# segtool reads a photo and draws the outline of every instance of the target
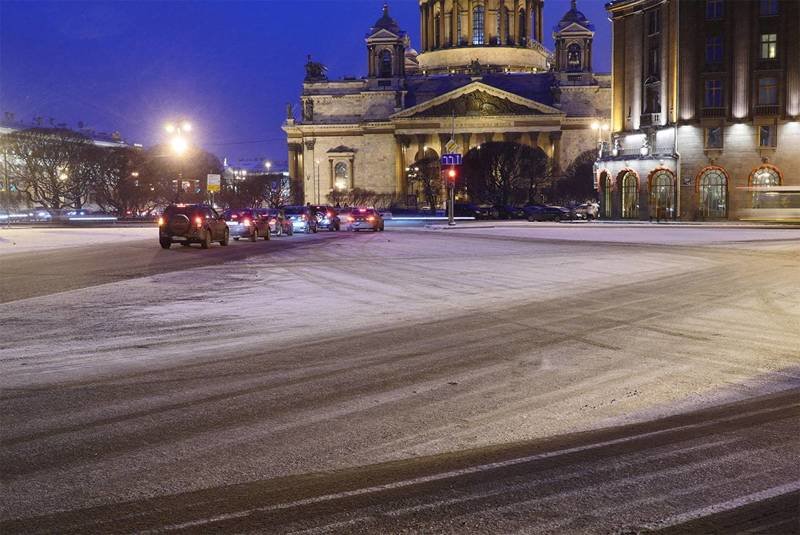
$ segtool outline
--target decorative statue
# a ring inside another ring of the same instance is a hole
[[[482,72],[482,66],[479,60],[475,59],[471,61],[469,69],[471,74],[476,75],[480,75]]]
[[[314,107],[313,102],[310,98],[304,101],[303,120],[308,121],[313,121],[314,115]]]
[[[286,106],[286,119],[289,120],[294,120],[294,114],[293,107],[292,103],[287,103]]]
[[[324,64],[317,62],[312,61],[310,53],[307,57],[307,63],[305,64],[305,68],[306,72],[305,81],[314,81],[327,80],[326,72],[327,68]]]

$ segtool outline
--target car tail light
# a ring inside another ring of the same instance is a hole
[[[234,214],[231,217],[231,219],[238,219],[238,215]]]
[[[274,224],[278,221],[277,220],[273,218],[273,219],[270,220],[270,223]]]
[[[348,222],[353,222],[354,220],[354,218],[350,216],[349,216],[346,218]]]
[[[327,211],[327,216],[328,218],[332,218],[333,216],[333,212],[329,211],[328,213]]]
[[[247,227],[248,227],[252,224],[251,223],[250,219],[244,219],[243,221],[243,225]]]
[[[370,222],[375,220],[375,217],[373,216],[368,216],[367,218],[368,222],[369,220]]]
[[[158,226],[163,226],[164,224],[164,219],[163,217],[159,217],[158,220]]]
[[[201,217],[195,217],[195,225],[198,227],[202,227],[203,221]]]
[[[307,220],[307,216],[306,215],[302,215],[301,218],[303,221]]]

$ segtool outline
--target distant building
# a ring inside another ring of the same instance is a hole
[[[442,154],[454,149],[465,154],[490,141],[514,142],[538,149],[553,160],[555,169],[565,169],[579,157],[594,159],[597,152],[597,133],[591,125],[608,120],[610,112],[610,77],[592,73],[593,25],[574,4],[554,29],[556,48],[554,54],[543,47],[543,0],[420,0],[421,52],[411,49],[410,39],[390,15],[388,5],[366,36],[367,76],[361,79],[328,80],[323,66],[308,59],[299,120],[289,108],[284,126],[289,146],[288,168],[298,200],[324,203],[331,192],[359,188],[394,194],[415,204],[418,193],[409,179],[412,168],[437,162]],[[456,146],[446,147],[452,136]]]
[[[743,189],[749,186],[800,185],[800,39],[800,1],[788,0],[615,0],[606,5],[613,21],[613,51],[611,140],[605,145],[597,165],[597,185],[601,199],[601,215],[607,218],[734,219],[758,198]]]

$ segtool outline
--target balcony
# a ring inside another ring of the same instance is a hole
[[[759,116],[775,116],[780,115],[780,105],[756,105],[753,111],[754,115]]]
[[[640,115],[640,127],[657,126],[661,125],[661,113],[648,113]]]
[[[702,108],[702,116],[706,118],[713,117],[726,117],[726,109],[723,107],[716,107],[712,108]]]

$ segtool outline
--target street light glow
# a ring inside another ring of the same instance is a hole
[[[593,123],[592,121],[591,128],[594,130],[598,130],[600,127],[599,123],[596,121],[594,121]]]
[[[188,144],[187,140],[180,136],[176,136],[170,142],[173,152],[178,155],[182,155],[186,152],[188,148]]]
[[[174,132],[176,128],[174,124],[169,123],[165,125],[165,129],[168,133],[172,133]]]
[[[182,131],[184,132],[188,132],[192,131],[192,125],[190,122],[186,121],[184,121],[182,125]]]

